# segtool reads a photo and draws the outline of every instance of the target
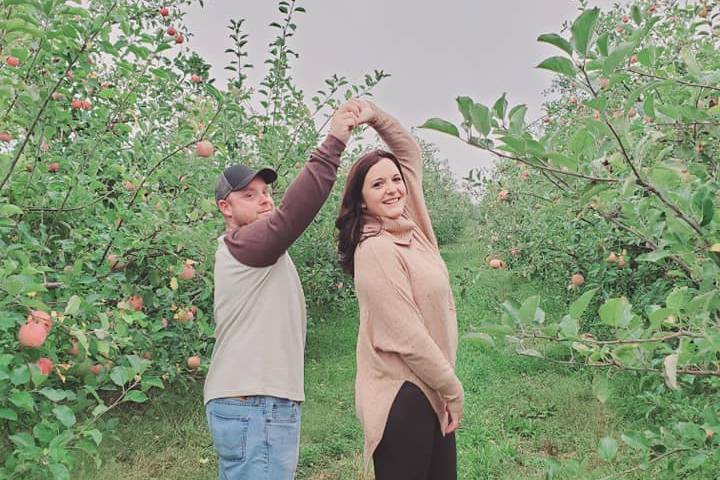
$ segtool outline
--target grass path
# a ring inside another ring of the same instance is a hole
[[[600,437],[617,433],[624,425],[613,411],[596,401],[585,373],[548,366],[539,361],[461,339],[458,355],[458,372],[466,390],[466,418],[458,437],[459,479],[546,479],[546,466],[554,460],[578,460],[559,469],[551,478],[601,478],[628,465],[605,466],[594,453]],[[355,343],[357,310],[352,301],[330,312],[312,312],[309,330],[306,363],[306,402],[303,407],[301,456],[298,479],[360,479],[362,434],[354,413],[353,395]],[[202,378],[183,386],[177,386],[161,394],[147,407],[122,412],[114,417],[119,419],[118,437],[104,442],[102,467],[97,471],[90,465],[83,465],[76,478],[119,479],[217,479],[214,453],[206,426],[202,399]],[[517,279],[505,271],[485,271],[463,298],[459,294],[458,279],[467,268],[476,271],[485,268],[477,243],[469,240],[444,247],[443,254],[453,278],[461,336],[482,322],[499,318],[498,305],[510,296],[519,299],[538,293],[553,296],[540,286]],[[542,304],[548,315],[558,312],[562,305]]]

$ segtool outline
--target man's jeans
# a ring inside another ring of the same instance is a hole
[[[233,398],[223,398],[211,400],[206,406],[208,424],[219,459],[219,480],[292,480],[297,466],[299,453],[300,419],[301,408],[299,402],[267,396],[250,396],[245,399]]]

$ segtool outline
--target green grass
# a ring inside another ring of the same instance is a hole
[[[458,355],[458,373],[466,389],[466,417],[458,437],[459,479],[544,479],[548,462],[561,462],[554,478],[581,478],[596,479],[631,467],[630,457],[621,455],[621,464],[608,465],[599,460],[596,451],[599,439],[607,435],[619,436],[619,432],[631,424],[632,419],[624,419],[593,397],[589,373],[549,365],[540,360],[518,356],[501,348],[492,349],[461,338]],[[357,307],[350,301],[330,311],[311,312],[306,360],[306,402],[303,407],[299,479],[361,479],[362,432],[354,414],[355,339],[357,328]],[[206,426],[202,398],[202,378],[183,386],[176,386],[157,396],[148,407],[122,411],[114,416],[119,419],[118,436],[103,443],[103,466],[98,470],[86,463],[73,478],[122,479],[216,479],[215,456]],[[533,294],[542,294],[547,300],[542,304],[549,316],[558,313],[563,306],[557,295],[542,287],[517,278],[507,271],[487,271],[477,243],[469,240],[442,249],[453,279],[461,335],[473,330],[482,323],[499,318],[498,305],[509,297],[521,299]],[[459,294],[458,278],[466,269],[483,272],[462,298]],[[622,379],[612,384],[613,390],[622,391]],[[647,478],[648,471],[636,478]]]

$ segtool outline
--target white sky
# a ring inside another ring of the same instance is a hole
[[[409,128],[419,126],[428,118],[439,117],[458,123],[460,117],[455,101],[456,96],[465,95],[487,105],[507,91],[510,104],[526,103],[530,109],[527,119],[535,119],[541,114],[542,90],[550,86],[551,73],[533,68],[543,59],[561,51],[535,40],[540,33],[560,32],[563,21],[574,19],[578,13],[578,2],[574,0],[445,0],[441,2],[400,0],[301,0],[297,3],[308,11],[296,17],[298,29],[290,47],[301,54],[292,72],[297,84],[305,91],[308,105],[316,90],[322,88],[324,79],[336,72],[360,83],[364,74],[378,68],[392,74],[376,88],[374,101]],[[263,60],[275,32],[268,24],[282,19],[275,0],[207,0],[204,9],[195,4],[188,12],[186,21],[193,35],[189,44],[212,65],[211,76],[217,79],[217,85],[224,88],[229,71],[223,69],[230,57],[224,50],[231,46],[227,27],[230,18],[245,18],[244,31],[249,34],[248,59],[255,67],[247,72],[251,86],[256,86],[265,71]],[[469,169],[489,166],[493,159],[483,152],[437,132],[419,129],[417,133],[420,137],[436,144],[456,175],[465,176]],[[590,0],[590,5],[608,9],[616,2],[609,0]]]

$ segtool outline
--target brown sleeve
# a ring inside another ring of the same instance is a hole
[[[274,264],[310,224],[326,200],[336,179],[341,155],[345,148],[345,143],[329,134],[322,145],[312,153],[308,162],[288,188],[278,208],[270,215],[238,228],[226,235],[224,239],[232,255],[243,264],[254,267],[266,267]]]
[[[437,243],[425,202],[422,185],[423,171],[422,152],[412,135],[393,117],[374,105],[375,117],[370,124],[377,132],[390,151],[397,157],[401,165],[407,189],[407,213],[429,240],[437,247]]]

